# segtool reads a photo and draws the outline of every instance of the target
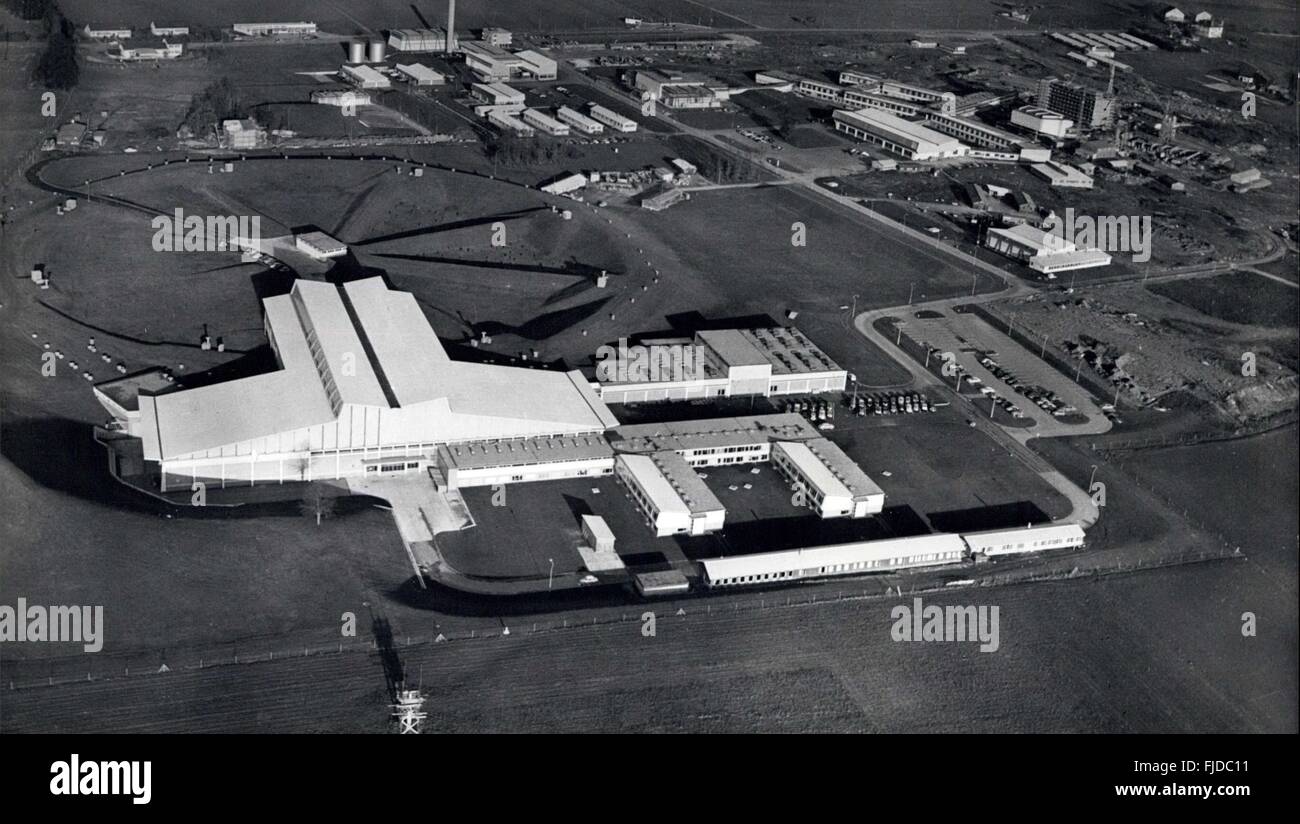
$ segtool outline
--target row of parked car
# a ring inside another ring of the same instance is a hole
[[[851,395],[846,398],[846,403],[852,412],[861,415],[873,414],[877,415],[908,414],[919,412],[933,412],[937,410],[924,394],[917,392],[887,392],[863,394],[855,396]]]
[[[834,417],[834,405],[827,399],[807,398],[809,399],[794,399],[783,401],[780,407],[782,412],[793,412],[805,416],[808,420],[817,424],[819,429],[826,430],[834,429],[834,425],[828,421]]]
[[[986,355],[980,358],[980,363],[994,375],[1020,394],[1039,407],[1057,417],[1061,417],[1078,411],[1075,407],[1069,405],[1051,390],[1035,385],[1027,384],[1021,381],[1012,373],[990,357]]]

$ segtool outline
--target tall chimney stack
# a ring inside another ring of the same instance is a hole
[[[446,39],[446,53],[450,55],[456,52],[455,19],[455,0],[449,0]]]

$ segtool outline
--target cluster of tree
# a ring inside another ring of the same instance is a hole
[[[670,139],[670,144],[679,156],[696,166],[702,176],[717,183],[735,183],[752,182],[760,179],[756,167],[750,162],[736,159],[694,138],[675,137]]]
[[[524,167],[537,165],[555,160],[557,156],[557,147],[554,142],[527,138],[520,138],[512,134],[498,134],[488,139],[484,144],[484,154],[495,163],[509,166]]]
[[[228,78],[221,78],[194,95],[182,123],[193,135],[205,135],[223,120],[242,118],[243,104],[238,90]]]
[[[37,19],[26,14],[39,14],[44,23],[46,46],[33,71],[33,78],[50,89],[71,89],[77,85],[79,78],[79,66],[77,60],[77,36],[74,24],[63,16],[56,3],[51,0],[13,0],[9,5],[21,7],[15,11],[26,19]]]
[[[20,19],[30,21],[44,19],[55,7],[53,0],[4,0],[3,6]]]

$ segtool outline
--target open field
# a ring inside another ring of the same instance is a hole
[[[1236,324],[1293,330],[1300,308],[1297,298],[1297,290],[1248,272],[1240,272],[1201,279],[1152,284],[1147,289],[1216,319]]]
[[[1138,732],[1296,731],[1293,635],[1279,634],[1244,640],[1238,631],[1242,597],[1259,575],[1244,563],[1220,563],[1109,578],[1092,583],[1073,582],[934,594],[924,602],[998,605],[1002,646],[996,653],[980,653],[974,644],[909,644],[890,641],[890,600],[835,602],[786,609],[778,597],[742,611],[689,609],[684,617],[659,610],[655,636],[643,638],[639,621],[534,634],[517,624],[512,636],[403,647],[399,638],[390,655],[334,655],[6,692],[0,727],[4,731],[377,731],[385,726],[384,658],[393,659],[432,696],[430,732],[655,731],[739,732],[750,731],[1003,732],[1022,731]]]

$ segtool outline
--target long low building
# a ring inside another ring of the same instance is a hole
[[[777,442],[772,446],[771,461],[780,473],[789,480],[802,495],[806,505],[822,518],[848,517],[861,518],[880,513],[883,509],[885,494],[835,443],[823,438],[799,442]]]
[[[774,441],[794,441],[820,438],[820,433],[802,416],[792,412],[766,415],[663,422],[620,426],[606,436],[619,454],[650,454],[671,451],[681,455],[691,467],[703,467],[764,462],[769,460]]]
[[[887,571],[898,569],[958,563],[965,559],[966,545],[957,534],[931,534],[913,537],[849,543],[705,560],[701,562],[704,584],[711,588],[786,582],[800,579]]]
[[[159,488],[200,480],[210,483],[303,481],[425,469],[436,465],[439,447],[456,443],[527,438],[562,438],[601,434],[618,423],[578,371],[563,372],[451,361],[412,294],[390,290],[380,277],[337,284],[298,279],[289,293],[264,299],[265,331],[280,368],[264,374],[188,389],[162,389],[123,378],[95,387],[95,395],[126,435],[139,439],[146,473],[156,475]]]
[[[567,106],[560,106],[556,112],[557,118],[583,134],[590,135],[602,134],[604,130],[603,124]]]
[[[615,473],[658,538],[678,534],[698,536],[721,529],[725,520],[725,508],[694,470],[679,454],[671,451],[662,451],[647,455],[619,454],[615,460]]]
[[[528,124],[551,136],[568,136],[571,132],[568,124],[562,122],[540,110],[531,108],[522,111],[522,120]]]
[[[1085,532],[1078,524],[1048,524],[1021,528],[964,533],[962,537],[973,554],[991,557],[1042,551],[1054,549],[1077,548],[1084,544]]]
[[[864,142],[869,142],[910,160],[922,161],[966,155],[968,148],[958,140],[885,111],[869,109],[855,111],[835,111],[833,117],[836,129]]]
[[[616,131],[627,133],[634,133],[637,129],[636,122],[605,107],[593,103],[589,109],[588,113],[591,118]]]
[[[574,435],[569,436],[499,439],[440,445],[437,449],[430,473],[439,488],[454,489],[478,486],[490,486],[570,478],[606,476],[613,473],[614,451],[605,439],[597,435]]]
[[[629,358],[611,350],[609,362],[597,366],[597,394],[608,403],[628,403],[754,395],[770,396],[841,391],[847,384],[847,373],[794,326],[749,329],[704,330],[697,332],[692,342],[679,347],[663,347],[679,360],[678,369],[610,370],[608,366]],[[653,361],[661,350],[646,346],[646,358]]]
[[[309,35],[317,33],[317,25],[313,22],[274,22],[272,23],[239,23],[233,24],[232,28],[235,33],[247,36],[300,35]]]

